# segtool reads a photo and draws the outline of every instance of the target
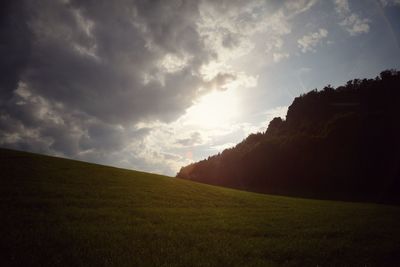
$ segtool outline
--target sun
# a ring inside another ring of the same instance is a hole
[[[214,90],[210,93],[202,97],[191,107],[187,110],[186,119],[192,124],[194,124],[203,128],[213,128],[232,122],[240,113],[240,107],[238,101],[239,100],[235,89],[232,88],[224,91]]]

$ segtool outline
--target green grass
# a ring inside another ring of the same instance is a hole
[[[311,200],[258,194],[206,185],[163,176],[8,150],[0,150],[0,262],[2,266],[56,266],[60,265],[77,266],[327,266],[400,266],[400,207],[382,205]]]

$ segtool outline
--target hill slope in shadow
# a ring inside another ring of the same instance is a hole
[[[218,187],[175,178],[28,153],[0,149],[0,260],[3,266],[383,266],[400,266],[400,229],[398,225],[400,218],[400,207],[374,204],[314,200],[266,195]]]

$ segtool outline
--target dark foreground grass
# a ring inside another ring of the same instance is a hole
[[[168,177],[7,150],[0,150],[0,258],[0,266],[65,266],[295,266],[400,266],[400,208],[380,205],[299,199],[257,194],[205,185]]]

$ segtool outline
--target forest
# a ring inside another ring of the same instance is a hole
[[[326,199],[358,201],[367,201],[383,203],[400,203],[400,85],[400,71],[391,69],[383,71],[375,79],[356,79],[348,81],[345,85],[334,88],[329,85],[320,90],[315,89],[294,99],[287,112],[286,119],[275,118],[270,122],[266,131],[252,134],[234,147],[200,161],[181,168],[176,177],[205,183],[241,189],[255,192]]]

